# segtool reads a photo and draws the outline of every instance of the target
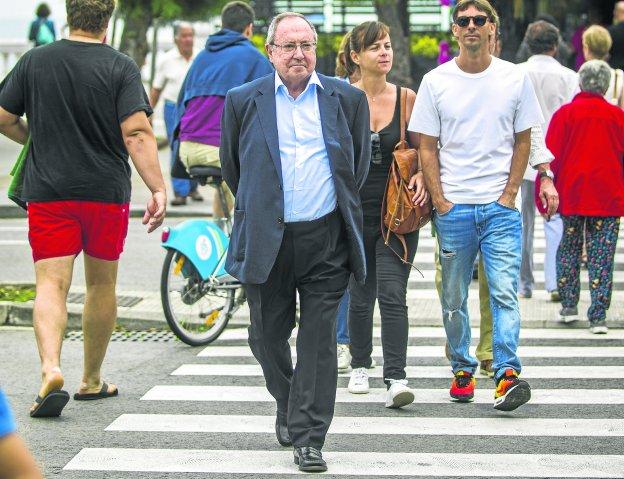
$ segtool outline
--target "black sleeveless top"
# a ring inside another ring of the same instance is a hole
[[[378,132],[371,131],[373,141],[372,148],[372,158],[367,178],[360,192],[360,195],[365,223],[380,223],[382,201],[384,195],[389,171],[392,160],[392,154],[396,145],[400,140],[401,131],[400,128],[405,128],[405,125],[400,125],[400,111],[401,91],[399,86],[397,86],[396,100],[395,105],[394,114],[389,124]],[[376,133],[379,138],[379,142],[374,142]],[[375,160],[379,163],[379,149],[381,154],[380,163],[376,164]]]

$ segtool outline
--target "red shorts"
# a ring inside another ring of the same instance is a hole
[[[87,201],[52,201],[48,202],[28,202],[29,241],[32,249],[34,261],[50,258],[77,255],[83,250],[88,255],[98,259],[113,261],[118,260],[122,251],[127,233],[129,217],[129,205]]]

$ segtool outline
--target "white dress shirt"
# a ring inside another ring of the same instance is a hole
[[[161,91],[161,95],[164,100],[176,103],[180,89],[188,71],[196,55],[195,49],[191,57],[188,61],[179,51],[177,46],[163,54],[158,64],[153,82],[153,88]]]
[[[541,138],[537,135],[538,129],[533,129],[531,137],[532,145],[529,163],[524,176],[525,180],[535,181],[536,173],[533,167],[538,164],[551,161],[553,157],[546,147],[544,140],[550,121],[554,113],[563,105],[570,102],[576,94],[580,91],[578,74],[572,70],[563,66],[553,57],[546,55],[534,55],[526,62],[519,65],[526,70],[533,85],[545,121],[541,126]]]
[[[332,212],[336,207],[337,203],[334,183],[323,135],[317,95],[317,89],[323,88],[317,74],[313,72],[304,91],[295,100],[288,92],[279,75],[275,72],[275,88],[277,124],[283,183],[284,201],[284,218],[286,222],[297,222],[314,220]]]

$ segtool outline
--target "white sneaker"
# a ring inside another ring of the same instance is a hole
[[[590,332],[593,334],[607,334],[608,332],[608,328],[605,320],[601,320],[594,323],[590,323]]]
[[[411,404],[414,400],[414,393],[407,385],[408,381],[406,379],[398,380],[389,379],[390,387],[387,392],[385,407],[388,408],[399,408]]]
[[[351,356],[348,344],[337,344],[337,365],[338,371],[345,371],[349,369],[351,361]]]
[[[368,373],[366,368],[355,368],[351,373],[351,374],[348,386],[348,391],[353,394],[365,394],[369,393],[369,380]]]

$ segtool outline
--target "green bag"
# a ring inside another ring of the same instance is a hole
[[[27,203],[22,199],[23,195],[23,191],[24,169],[27,155],[30,147],[31,141],[30,136],[22,149],[10,173],[12,179],[8,189],[8,197],[19,206],[25,210],[27,209]]]

